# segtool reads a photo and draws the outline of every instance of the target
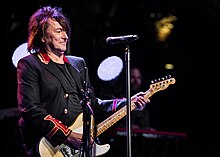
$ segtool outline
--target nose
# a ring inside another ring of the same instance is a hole
[[[63,39],[68,40],[68,36],[66,32],[67,31],[63,31],[62,36]]]

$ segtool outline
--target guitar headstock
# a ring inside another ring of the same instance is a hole
[[[173,78],[170,76],[165,76],[167,77],[160,78],[156,80],[150,82],[152,83],[150,86],[151,91],[155,92],[154,93],[158,91],[166,89],[170,84],[174,84],[176,82],[175,78]]]

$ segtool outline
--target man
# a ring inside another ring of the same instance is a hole
[[[17,93],[18,107],[20,115],[19,125],[24,142],[26,154],[28,156],[34,157],[39,155],[42,156],[42,147],[47,152],[52,153],[46,148],[56,148],[62,144],[75,150],[80,149],[83,143],[83,133],[71,129],[71,126],[78,120],[78,116],[83,112],[83,108],[82,103],[85,97],[89,97],[88,105],[95,120],[100,115],[108,116],[126,104],[126,99],[117,101],[113,100],[102,100],[95,97],[94,91],[90,83],[88,74],[86,71],[86,64],[83,58],[79,57],[65,55],[70,35],[70,22],[62,12],[61,8],[47,6],[39,9],[30,17],[28,28],[29,33],[28,40],[28,47],[29,55],[20,59],[17,65],[17,82],[18,86]],[[142,110],[150,100],[143,96],[145,94],[141,92],[134,95],[131,99],[137,107],[136,110]],[[70,153],[62,148],[63,149],[57,150],[63,154]]]
[[[150,129],[149,111],[147,107],[141,112],[133,111],[132,114],[132,129]],[[135,95],[134,94],[142,91],[146,91],[147,90],[143,88],[143,78],[141,70],[139,67],[134,67],[136,66],[132,67],[131,68],[131,73],[130,71],[131,79],[131,95]]]
[[[132,129],[150,129],[150,120],[148,107],[146,107],[141,111],[143,112],[133,111],[131,113],[131,117],[132,115],[131,121],[131,125]],[[146,91],[146,90],[143,85],[143,79],[142,72],[140,68],[141,67],[136,66],[132,66],[130,70],[130,83],[131,95],[135,95],[137,93],[142,91]],[[126,128],[126,117],[119,123],[119,127]],[[125,96],[125,93],[123,93],[122,96]]]

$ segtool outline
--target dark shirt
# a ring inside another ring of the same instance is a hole
[[[78,114],[83,112],[82,107],[80,101],[79,95],[80,91],[77,90],[75,79],[71,76],[69,71],[67,67],[66,68],[66,64],[61,64],[55,63],[60,71],[63,73],[64,81],[65,81],[64,84],[65,85],[67,90],[68,90],[67,92],[69,95],[69,105],[70,103],[68,111],[74,115],[78,115]],[[69,113],[67,116],[71,116]],[[71,117],[67,117],[67,119],[69,118]]]

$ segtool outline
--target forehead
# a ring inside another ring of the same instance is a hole
[[[136,68],[132,69],[131,68],[131,73],[134,75],[141,75],[140,71]]]
[[[47,22],[48,26],[48,28],[54,28],[52,29],[62,28],[60,24],[54,19],[49,18]]]

